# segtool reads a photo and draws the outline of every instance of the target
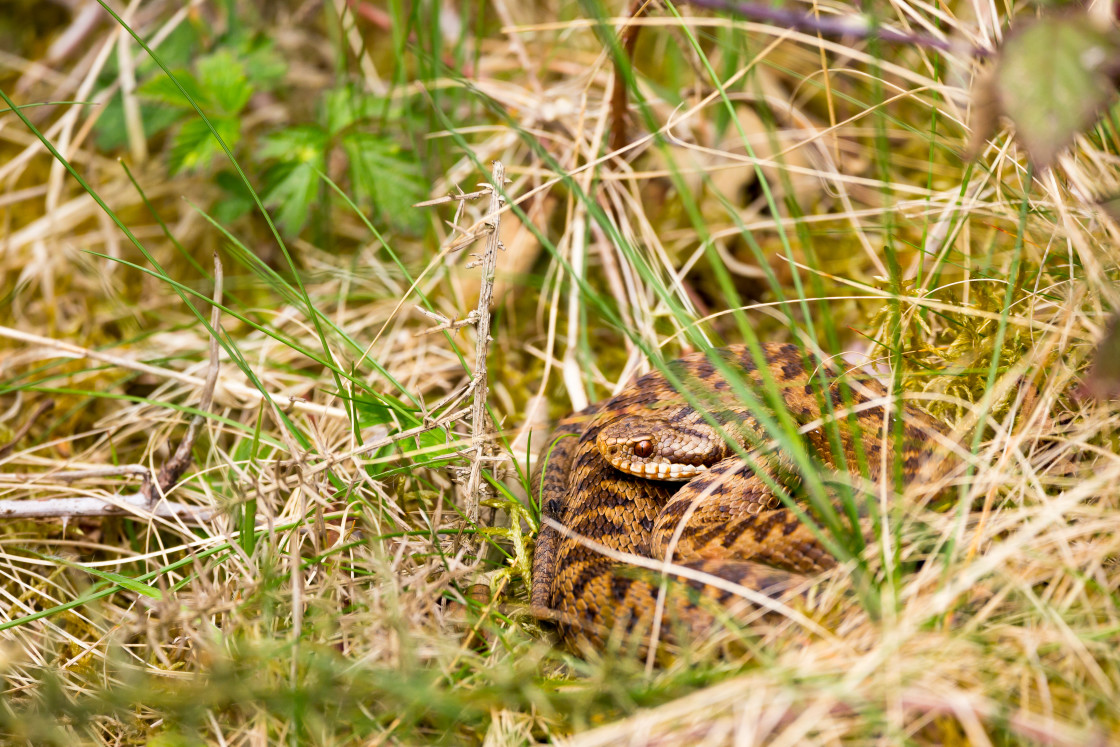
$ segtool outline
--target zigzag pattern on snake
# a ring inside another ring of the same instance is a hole
[[[589,545],[585,539],[614,550],[660,560],[670,555],[674,563],[773,595],[810,574],[834,566],[835,560],[768,485],[767,476],[818,520],[803,499],[800,474],[789,455],[773,448],[759,420],[743,405],[732,381],[738,378],[762,400],[763,377],[746,345],[715,350],[722,365],[715,365],[704,352],[690,354],[668,365],[740,449],[751,453],[756,465],[750,467],[660,371],[645,375],[615,397],[564,419],[546,442],[531,483],[545,516],[565,527],[564,533],[544,521],[535,548],[531,602],[533,614],[557,621],[564,639],[604,646],[613,632],[648,637],[655,613],[661,576],[609,558]],[[884,418],[889,395],[881,384],[865,376],[840,376],[835,369],[809,356],[815,377],[822,375],[836,423],[831,427],[816,426],[803,439],[823,479],[867,486],[893,474],[898,445],[904,481],[933,485],[948,473],[952,448],[945,426],[911,405],[903,407],[900,439],[893,432],[895,418]],[[807,426],[822,418],[820,387],[811,387],[803,351],[792,344],[762,344],[766,369],[780,389],[783,404],[799,425]],[[672,639],[681,625],[693,636],[702,634],[714,621],[712,602],[725,606],[735,598],[730,592],[689,580],[669,596],[662,622],[661,638]],[[666,452],[676,467],[659,461]],[[689,479],[686,484],[666,479]]]

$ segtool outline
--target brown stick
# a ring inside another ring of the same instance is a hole
[[[628,144],[628,129],[626,125],[626,118],[628,106],[628,92],[621,59],[615,59],[614,64],[614,74],[612,82],[610,113],[610,132],[609,147],[612,152],[619,151]],[[619,40],[627,61],[632,63],[634,50],[641,25],[625,25],[621,30]],[[651,0],[632,0],[629,11],[629,17],[636,18],[644,14]]]
[[[504,201],[501,192],[505,181],[503,163],[494,160],[491,182],[491,190],[487,216],[488,232],[485,251],[482,260],[482,275],[476,314],[476,360],[472,383],[473,391],[472,414],[472,443],[473,457],[467,487],[468,500],[467,511],[468,525],[477,525],[480,503],[483,497],[481,473],[482,465],[491,448],[491,430],[486,410],[488,390],[487,375],[487,359],[490,342],[490,307],[496,270],[497,251],[501,246],[499,235],[501,207]]]

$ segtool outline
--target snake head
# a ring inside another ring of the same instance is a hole
[[[596,445],[601,455],[616,469],[635,476],[668,481],[688,481],[725,457],[728,451],[723,441],[713,429],[706,425],[677,425],[661,419],[630,416],[622,416],[604,426],[597,435]]]

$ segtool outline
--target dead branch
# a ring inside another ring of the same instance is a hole
[[[627,144],[628,139],[627,135],[626,118],[628,107],[628,93],[626,79],[623,73],[623,61],[620,57],[615,59],[610,100],[610,130],[609,149],[613,152],[621,151]],[[619,42],[628,65],[632,62],[634,49],[641,26],[634,24],[628,24],[620,31]],[[649,0],[632,0],[629,10],[629,17],[637,18],[644,14],[650,3]]]
[[[505,182],[503,163],[494,160],[491,182],[490,200],[487,217],[489,230],[482,262],[482,274],[477,309],[476,338],[476,360],[473,378],[472,427],[472,441],[473,457],[467,485],[467,522],[470,527],[477,524],[483,492],[481,476],[483,457],[488,456],[491,448],[491,430],[486,411],[488,390],[487,375],[487,359],[490,342],[490,306],[492,298],[498,250],[502,248],[499,236],[500,211],[504,201],[501,192]]]
[[[156,518],[178,520],[190,524],[201,524],[209,522],[217,512],[213,509],[199,507],[172,501],[162,501],[154,506],[150,505],[148,497],[141,491],[132,495],[101,498],[87,497],[28,500],[24,499],[0,500],[0,519],[31,519],[97,517],[132,515],[140,519]]]

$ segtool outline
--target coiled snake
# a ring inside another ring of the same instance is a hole
[[[703,351],[675,360],[668,367],[739,448],[753,455],[753,468],[659,371],[645,375],[615,397],[563,420],[546,442],[531,483],[541,504],[544,521],[535,547],[531,604],[534,615],[556,621],[565,640],[584,639],[601,648],[613,633],[647,637],[655,617],[661,575],[611,558],[592,545],[660,560],[670,556],[675,564],[772,595],[837,561],[769,486],[775,482],[817,520],[804,499],[799,472],[790,456],[774,449],[758,419],[745,407],[732,382],[737,378],[762,400],[763,378],[746,346],[717,349],[718,366]],[[904,408],[900,436],[894,433],[895,417],[884,422],[884,405],[892,400],[880,383],[865,377],[840,377],[835,369],[810,356],[813,373],[825,388],[811,386],[801,349],[789,344],[763,344],[765,363],[793,420],[808,428],[803,440],[823,479],[847,478],[848,484],[875,492],[884,473],[891,480],[899,448],[905,482],[934,483],[947,474],[952,450],[945,426],[910,405]],[[662,619],[662,640],[683,629],[694,637],[712,625],[716,611],[736,598],[728,591],[691,580],[669,595]],[[822,427],[821,390],[830,401],[835,426]],[[857,504],[868,500],[857,492]]]

